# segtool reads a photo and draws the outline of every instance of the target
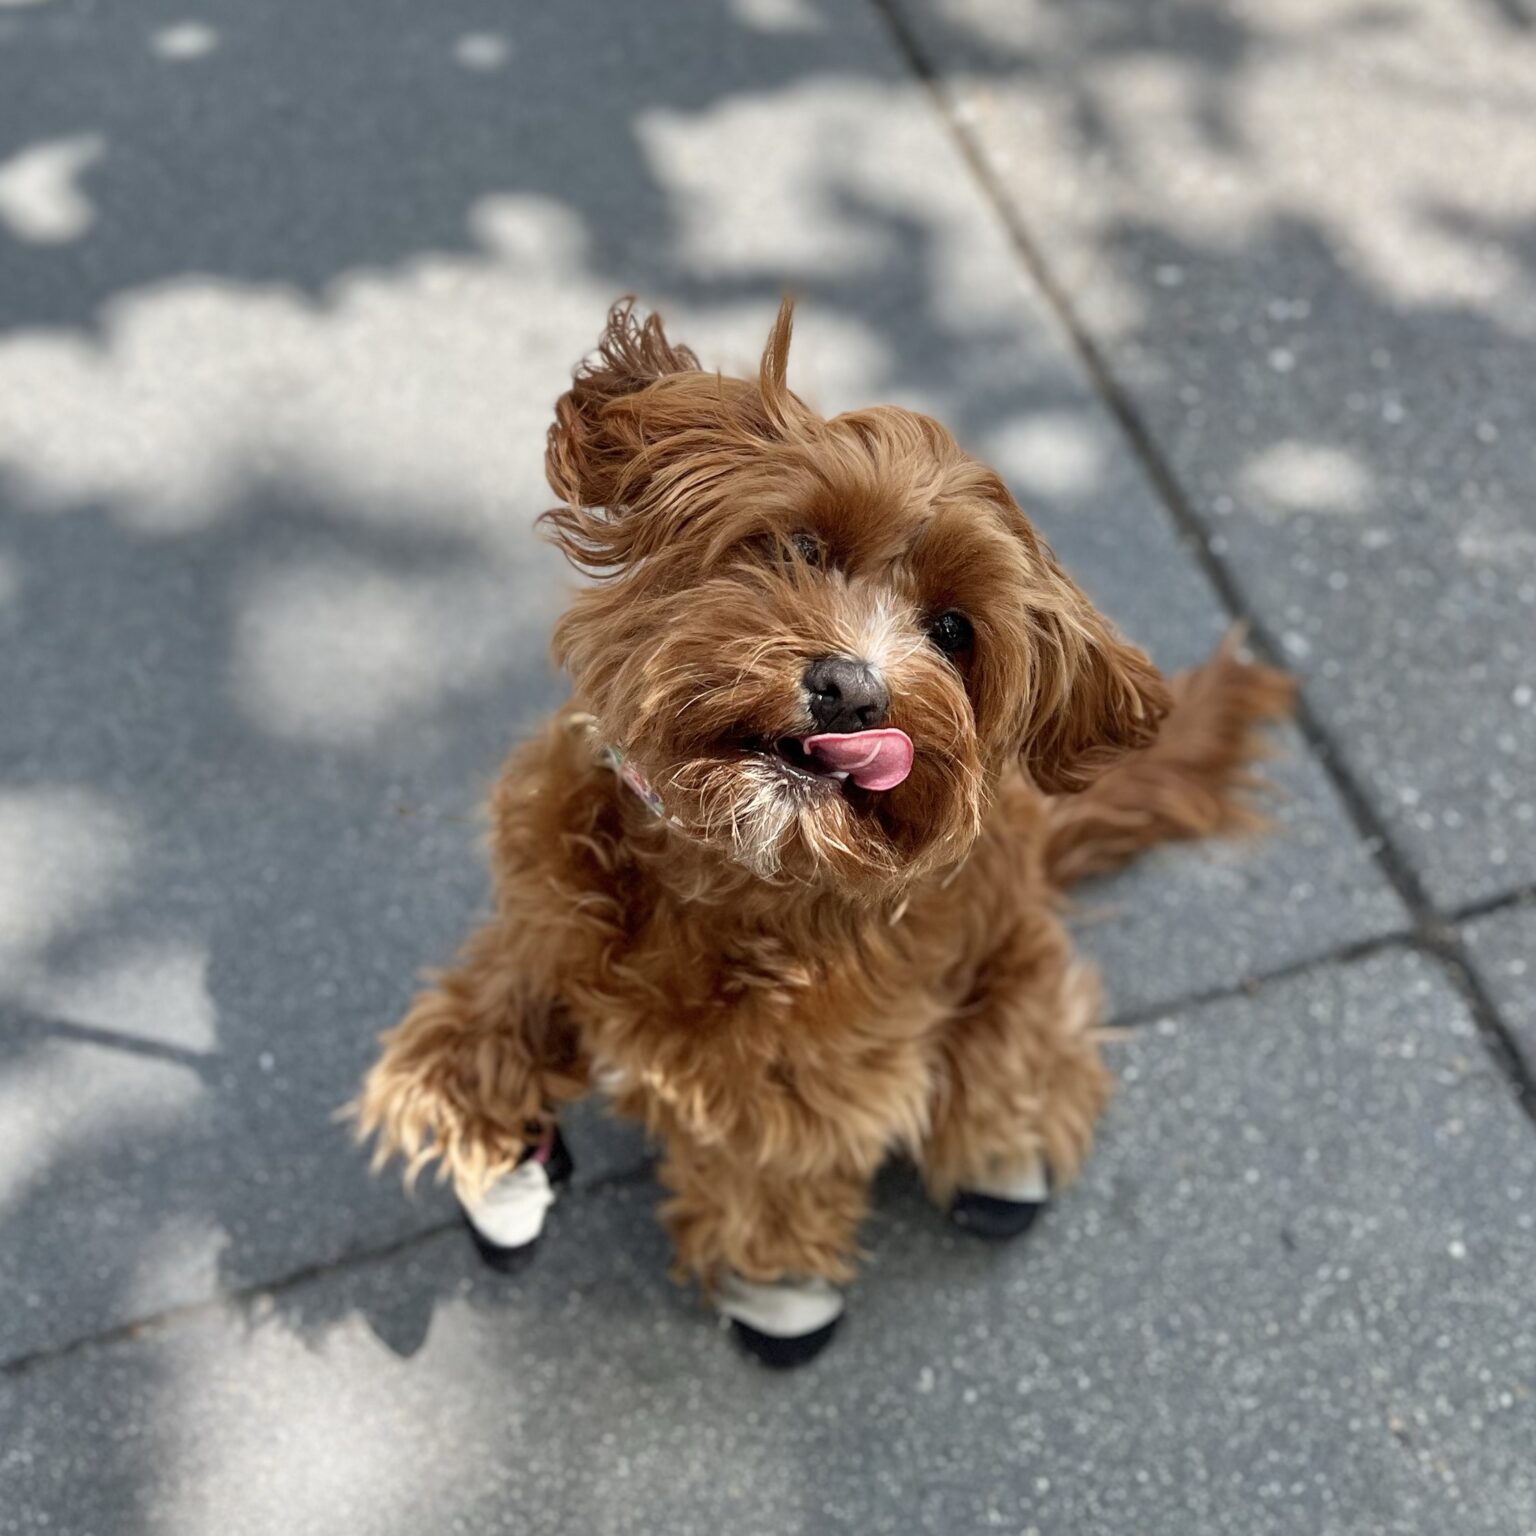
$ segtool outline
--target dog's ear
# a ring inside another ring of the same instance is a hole
[[[1142,651],[1116,637],[1100,620],[1097,634],[1058,629],[1052,649],[1059,660],[1049,668],[1055,677],[1038,691],[1025,730],[1022,752],[1025,766],[1035,783],[1048,794],[1069,794],[1083,790],[1126,753],[1151,745],[1172,701],[1165,681]]]
[[[633,296],[619,300],[611,309],[595,354],[578,366],[571,386],[556,403],[554,422],[548,432],[545,460],[546,476],[555,494],[570,507],[613,507],[623,493],[626,474],[637,452],[644,450],[644,438],[634,417],[611,412],[609,408],[667,376],[699,372],[699,361],[691,349],[670,343],[656,314],[638,320]]]
[[[669,342],[656,315],[637,320],[632,298],[615,305],[596,353],[577,370],[571,388],[559,399],[546,447],[546,475],[563,502],[542,518],[568,557],[591,573],[613,571],[673,539],[719,496],[728,472],[760,455],[765,445],[776,445],[811,414],[788,389],[785,379],[793,305],[785,299],[769,338],[756,381],[702,372],[692,350]]]
[[[1029,600],[1029,676],[1020,749],[1024,766],[1038,787],[1051,795],[1082,791],[1122,756],[1150,745],[1173,701],[1166,681],[1143,651],[1119,637],[1083,592],[1062,570],[1049,550],[1036,536],[1019,513],[1037,580]]]

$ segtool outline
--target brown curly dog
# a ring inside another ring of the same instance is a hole
[[[592,578],[557,625],[553,649],[574,683],[571,703],[508,760],[491,803],[496,913],[387,1037],[357,1104],[360,1131],[415,1170],[440,1159],[486,1256],[503,1264],[527,1252],[569,1160],[555,1127],[560,1107],[597,1087],[663,1143],[666,1223],[679,1259],[762,1358],[788,1364],[816,1353],[836,1324],[872,1175],[893,1152],[914,1158],[931,1193],[963,1224],[988,1235],[1013,1235],[1079,1167],[1111,1088],[1096,1040],[1099,994],[1055,910],[1066,880],[1113,867],[1153,844],[1242,826],[1258,724],[1287,712],[1289,680],[1224,648],[1203,668],[1170,684],[1114,631],[1057,563],[1003,483],[930,418],[888,406],[822,419],[785,387],[791,310],[782,308],[755,381],[711,374],[626,301],[556,407],[545,465],[561,504],[544,520],[570,559]]]

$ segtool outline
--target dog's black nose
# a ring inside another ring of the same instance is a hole
[[[877,670],[867,663],[839,657],[822,657],[810,663],[802,676],[810,711],[819,729],[826,732],[847,733],[878,727],[884,722],[889,706],[889,695]]]

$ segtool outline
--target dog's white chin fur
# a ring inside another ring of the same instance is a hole
[[[731,836],[734,860],[762,878],[770,878],[778,872],[787,840],[802,815],[814,813],[814,808],[807,805],[804,795],[771,763],[750,762],[742,770],[744,788],[732,807]]]

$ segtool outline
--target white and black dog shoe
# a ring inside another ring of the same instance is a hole
[[[479,1253],[487,1264],[503,1273],[513,1273],[531,1256],[559,1186],[571,1178],[573,1162],[557,1126],[546,1140],[528,1151],[513,1170],[497,1179],[476,1200],[460,1200],[463,1216]]]
[[[951,1219],[961,1228],[984,1238],[1002,1240],[1020,1236],[1032,1226],[1049,1201],[1049,1181],[1043,1165],[1038,1162],[1023,1173],[1010,1179],[1002,1179],[965,1189],[956,1194],[950,1208]]]
[[[713,1301],[728,1322],[740,1346],[764,1364],[774,1368],[788,1368],[809,1362],[829,1344],[845,1309],[842,1294],[828,1282],[820,1279],[755,1282],[731,1273],[717,1287]]]

